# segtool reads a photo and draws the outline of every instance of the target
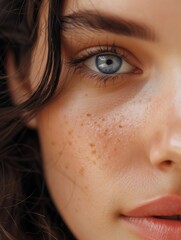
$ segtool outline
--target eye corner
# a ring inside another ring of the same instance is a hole
[[[133,73],[138,75],[143,74],[143,70],[140,68],[135,67],[135,71],[134,69]]]

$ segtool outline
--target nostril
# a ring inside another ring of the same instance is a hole
[[[166,144],[161,144],[160,142],[161,145],[154,146],[151,148],[150,155],[150,162],[152,166],[163,170],[166,170],[174,168],[174,169],[177,168],[181,169],[181,143],[179,150],[178,148],[174,148],[174,146],[171,146],[165,143]]]
[[[166,166],[171,166],[173,163],[173,161],[169,160],[165,160],[164,163]]]

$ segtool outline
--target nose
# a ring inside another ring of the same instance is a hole
[[[170,131],[170,133],[163,133],[165,134],[161,135],[160,140],[155,142],[155,143],[152,147],[150,154],[150,160],[153,166],[160,168],[169,167],[176,168],[181,170],[181,134],[175,133],[177,132]]]
[[[164,84],[164,88],[160,92],[159,102],[157,111],[155,112],[155,116],[152,122],[153,126],[152,131],[152,137],[150,143],[150,161],[153,166],[162,169],[179,169],[181,174],[181,70],[179,75],[175,76],[171,81],[166,78]],[[170,81],[171,84],[166,84]]]

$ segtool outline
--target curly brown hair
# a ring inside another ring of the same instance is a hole
[[[26,0],[0,0],[0,190],[0,239],[7,240],[36,240],[74,239],[74,238],[61,219],[49,195],[44,179],[40,158],[41,157],[37,133],[27,128],[24,124],[25,120],[33,118],[36,114],[54,95],[58,83],[61,70],[61,58],[60,51],[61,41],[60,37],[61,25],[61,16],[62,0],[49,0],[48,27],[47,25],[48,37],[48,56],[45,71],[40,84],[28,100],[18,105],[14,105],[8,90],[7,82],[8,78],[5,70],[7,53],[10,49],[14,56],[17,69],[21,74],[26,74],[31,56],[32,51],[37,39],[37,35],[40,11],[42,0],[34,0],[30,1]],[[24,119],[21,118],[23,112]]]

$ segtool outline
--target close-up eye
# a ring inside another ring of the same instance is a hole
[[[135,70],[135,66],[132,65],[127,62],[124,58],[124,57],[117,56],[114,54],[110,54],[106,53],[108,54],[101,54],[94,56],[91,57],[84,62],[84,65],[91,69],[91,70],[104,74],[122,74],[131,73]]]

